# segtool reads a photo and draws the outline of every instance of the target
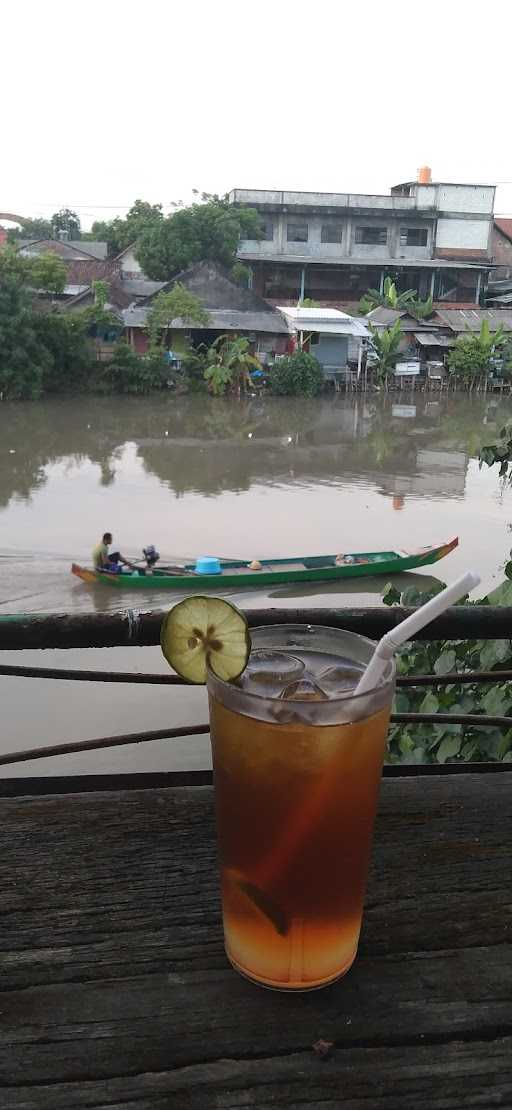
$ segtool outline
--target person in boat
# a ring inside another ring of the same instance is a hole
[[[109,548],[113,541],[113,535],[109,532],[104,533],[100,542],[94,547],[92,555],[94,569],[100,571],[107,571],[111,573],[120,573],[123,564],[133,569],[133,564],[128,560],[118,551],[109,553]]]

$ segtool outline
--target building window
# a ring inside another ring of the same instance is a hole
[[[359,244],[372,245],[382,245],[387,243],[387,228],[375,226],[361,226],[356,227],[355,242]]]
[[[401,228],[400,235],[400,246],[426,246],[428,239],[428,231],[424,228]]]
[[[272,241],[274,237],[274,225],[272,220],[268,219],[261,219],[262,237],[263,241]]]
[[[330,243],[341,244],[342,240],[342,223],[334,223],[322,224],[321,231],[321,243]]]
[[[308,242],[308,227],[307,223],[303,224],[295,223],[287,223],[287,242]]]

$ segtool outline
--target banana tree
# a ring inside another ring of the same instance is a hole
[[[208,384],[209,391],[215,395],[221,395],[231,388],[239,394],[244,391],[251,384],[250,373],[251,368],[261,370],[261,365],[258,359],[249,353],[250,344],[248,340],[242,337],[232,339],[225,334],[217,338],[209,349],[206,368],[204,372],[204,377]]]
[[[487,378],[492,367],[494,358],[507,341],[506,334],[501,324],[494,333],[490,331],[488,320],[483,318],[479,334],[468,333],[459,337],[448,356],[448,365],[450,372],[460,375],[472,391],[478,379]]]
[[[360,302],[359,309],[366,314],[373,308],[381,306],[396,309],[406,308],[417,299],[417,294],[414,289],[410,289],[403,292],[398,292],[395,282],[388,275],[385,279],[382,292],[372,288],[367,290]]]
[[[397,319],[391,328],[383,329],[377,329],[370,324],[373,350],[376,357],[375,362],[376,376],[378,384],[387,384],[388,377],[395,367],[402,337],[402,332],[399,319]]]

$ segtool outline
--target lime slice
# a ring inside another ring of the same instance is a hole
[[[221,679],[227,681],[237,678],[245,668],[250,654],[251,644],[246,618],[235,606],[223,599],[198,596],[187,598],[172,608],[162,622],[160,642],[163,653],[168,663],[179,675],[191,683],[206,684],[207,666]]]

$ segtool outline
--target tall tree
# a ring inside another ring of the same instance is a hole
[[[51,364],[51,354],[39,343],[32,310],[29,283],[31,279],[30,260],[22,258],[12,247],[7,247],[0,255],[0,399],[33,398],[38,397],[42,390],[43,374]]]
[[[142,233],[136,245],[136,255],[144,272],[154,280],[166,280],[197,261],[210,260],[230,269],[235,265],[237,248],[240,238],[260,239],[262,233],[259,215],[255,209],[240,207],[230,204],[227,197],[203,194],[201,200],[186,208],[178,209],[160,222],[157,227],[148,227]]]
[[[31,240],[52,238],[52,226],[51,221],[40,218],[29,219],[24,220],[23,225],[9,230],[8,235],[9,241],[16,242],[21,239]]]
[[[90,238],[104,240],[108,245],[108,253],[110,257],[114,257],[129,246],[134,243],[147,231],[153,229],[157,231],[164,219],[161,204],[151,204],[138,198],[128,211],[126,218],[117,217],[110,221],[95,221],[92,226]]]
[[[59,232],[66,232],[69,239],[74,240],[80,239],[81,231],[81,225],[79,216],[76,212],[68,208],[64,208],[53,214],[51,221],[52,230],[54,238],[59,239]]]

